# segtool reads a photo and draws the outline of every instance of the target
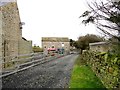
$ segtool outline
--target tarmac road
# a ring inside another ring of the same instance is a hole
[[[69,81],[70,79],[71,73],[73,66],[74,63],[78,55],[72,54],[73,55],[68,55],[64,57],[59,58],[43,64],[41,64],[37,66],[31,68],[27,70],[19,72],[9,76],[5,77],[2,78],[2,87],[5,88],[68,88]]]

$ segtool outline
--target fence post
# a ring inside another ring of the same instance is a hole
[[[34,58],[35,54],[33,53],[31,57],[32,57],[32,61],[33,63],[32,64],[34,65]]]
[[[18,59],[19,61],[19,56],[15,56],[14,60],[13,60],[15,63],[15,70],[17,71],[19,68],[19,63]]]

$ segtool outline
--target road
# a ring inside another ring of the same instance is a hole
[[[12,75],[5,77],[2,78],[2,87],[5,88],[67,88],[69,83],[70,78],[72,69],[73,67],[74,62],[78,55],[77,55],[71,54],[73,55],[70,55],[56,59],[46,63],[38,65],[39,66],[36,66],[24,71],[16,73]]]

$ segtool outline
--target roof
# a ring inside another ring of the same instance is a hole
[[[42,41],[47,42],[69,42],[69,39],[66,37],[42,37]]]
[[[98,42],[94,43],[89,43],[90,46],[98,45],[109,44],[108,42]]]
[[[18,2],[15,0],[0,0],[0,6],[3,6],[7,4],[7,3],[14,2]]]

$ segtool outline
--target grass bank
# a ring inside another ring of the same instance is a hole
[[[70,88],[105,88],[99,79],[91,69],[90,67],[84,64],[81,64],[80,59],[80,55],[77,59],[73,68],[71,79],[69,85]]]

